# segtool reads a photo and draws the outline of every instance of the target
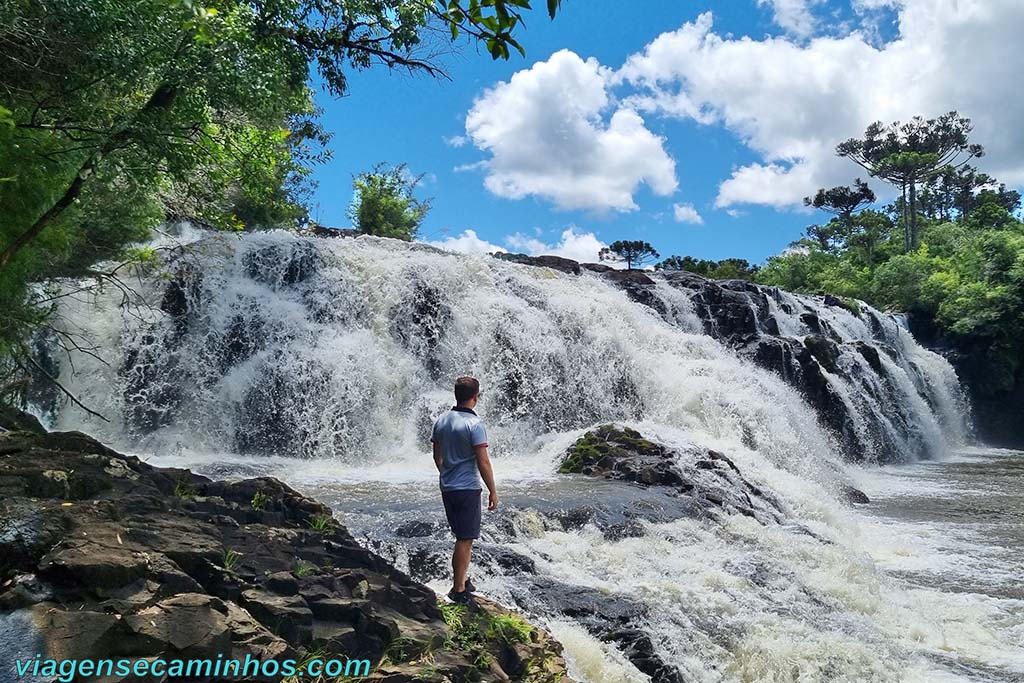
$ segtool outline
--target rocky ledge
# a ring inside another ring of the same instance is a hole
[[[756,486],[746,479],[734,463],[722,453],[694,446],[685,450],[676,450],[649,440],[631,428],[605,424],[585,433],[567,451],[559,469],[561,473],[575,473],[663,488],[668,494],[685,501],[692,515],[718,517],[723,514],[743,514],[764,523],[777,523],[785,517],[782,505],[773,494]]]
[[[19,658],[176,658],[187,659],[246,658],[306,661],[311,657],[371,660],[370,679],[399,683],[418,681],[558,681],[565,676],[560,644],[513,613],[483,599],[473,610],[437,601],[435,594],[357,543],[327,508],[270,477],[233,482],[213,481],[185,470],[158,468],[115,452],[81,433],[0,432],[0,626],[5,634],[5,654]]]

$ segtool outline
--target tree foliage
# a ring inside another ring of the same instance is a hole
[[[328,137],[317,123],[310,84],[313,73],[332,95],[347,93],[349,73],[377,65],[444,77],[435,56],[461,34],[483,43],[493,58],[508,58],[511,50],[523,51],[515,36],[531,3],[525,0],[233,0],[0,0],[0,204],[5,212],[0,228],[0,362],[25,344],[26,335],[46,318],[50,300],[31,284],[51,277],[87,275],[95,262],[132,256],[131,244],[145,238],[151,228],[169,217],[186,216],[225,230],[295,225],[304,217],[311,167],[327,158]],[[546,11],[553,17],[560,2],[549,0]]]
[[[673,255],[654,265],[655,270],[664,271],[682,271],[691,272],[712,279],[751,279],[758,270],[757,266],[752,266],[746,259],[732,258],[724,259],[719,261],[702,259],[697,259],[691,256],[683,256]]]
[[[925,175],[894,175],[898,183],[921,182],[921,193],[908,192],[884,210],[868,209],[850,212],[846,221],[837,217],[807,229],[807,236],[779,256],[772,257],[756,276],[759,281],[795,291],[832,294],[863,299],[879,307],[907,312],[933,325],[943,335],[990,366],[985,374],[993,379],[992,391],[1009,389],[1024,364],[1024,343],[1016,332],[1024,323],[1024,224],[1017,216],[1021,202],[1020,194],[962,162],[948,163],[959,155],[973,158],[981,152],[966,139],[967,120],[954,116],[940,124],[914,119],[913,130],[874,127],[863,141],[851,142],[849,149],[877,162],[880,175],[905,162],[904,152],[891,153],[895,149],[906,149],[909,143],[937,151],[919,152],[945,163]],[[943,144],[913,140],[917,134],[937,137]],[[916,226],[913,240],[907,229],[913,215]]]
[[[629,271],[654,259],[660,258],[660,254],[647,241],[633,240],[618,240],[600,250],[599,259],[603,261],[625,262]]]
[[[918,209],[917,190],[920,184],[943,169],[955,169],[967,164],[971,159],[983,156],[984,151],[981,145],[969,143],[969,135],[973,128],[971,120],[953,111],[934,119],[925,119],[919,116],[904,123],[897,122],[887,125],[877,122],[869,125],[862,139],[852,138],[837,146],[837,155],[851,159],[871,174],[892,184],[900,190],[903,210],[904,242],[905,252],[914,249],[918,243]]]
[[[364,234],[401,239],[407,241],[414,239],[421,223],[429,210],[430,200],[419,200],[414,197],[414,191],[424,176],[412,177],[404,163],[394,168],[383,164],[377,164],[372,171],[360,174],[353,179],[354,196],[348,211],[348,216],[356,230]]]

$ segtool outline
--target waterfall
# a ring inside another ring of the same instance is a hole
[[[780,467],[803,473],[836,463],[842,435],[826,428],[796,388],[703,331],[690,290],[660,281],[657,291],[663,314],[635,303],[617,286],[596,274],[568,275],[493,259],[442,253],[425,246],[370,238],[331,240],[274,233],[205,237],[171,260],[166,274],[142,280],[139,293],[153,305],[125,314],[113,301],[68,301],[61,313],[96,341],[102,360],[83,356],[62,367],[62,382],[111,422],[105,423],[68,409],[56,418],[58,425],[82,427],[120,447],[157,451],[181,442],[213,451],[278,454],[366,462],[422,450],[432,418],[449,403],[451,377],[473,373],[486,388],[483,402],[499,456],[523,453],[540,436],[609,421],[643,420],[680,429],[709,446],[752,449]],[[845,346],[874,343],[876,372],[862,353],[842,353],[825,379],[843,399],[844,418],[905,448],[906,454],[937,454],[949,440],[963,439],[963,414],[954,374],[944,360],[918,346],[899,326],[871,308],[861,317],[804,298],[778,292],[771,297],[773,325],[794,337],[807,336],[807,310]]]
[[[451,404],[452,378],[466,373],[479,378],[484,392],[477,410],[485,420],[505,508],[485,525],[475,581],[482,589],[543,619],[563,642],[582,681],[648,681],[636,666],[660,661],[654,681],[930,681],[944,652],[990,651],[992,607],[968,612],[948,593],[909,591],[879,568],[877,527],[838,501],[852,471],[848,461],[880,462],[942,456],[968,439],[966,404],[949,363],[919,346],[897,321],[879,311],[737,282],[716,283],[686,274],[571,273],[483,256],[456,255],[422,245],[375,238],[319,239],[268,231],[240,236],[203,234],[186,248],[174,248],[165,270],[132,283],[148,305],[122,309],[118,292],[64,299],[59,316],[91,339],[99,352],[61,363],[61,382],[108,422],[66,405],[49,416],[51,425],[88,431],[121,450],[219,475],[273,474],[326,500],[355,532],[408,571],[444,590],[447,541],[439,516],[428,438],[433,419]],[[715,522],[695,518],[640,519],[640,531],[618,537],[578,511],[632,513],[658,507],[660,498],[640,488],[557,475],[560,454],[586,429],[604,422],[620,422],[675,448],[708,448],[727,454],[749,481],[780,499],[785,521],[768,525],[740,515]],[[947,628],[949,619],[963,619],[962,630]],[[612,636],[596,621],[617,623]]]

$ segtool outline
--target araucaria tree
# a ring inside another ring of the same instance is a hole
[[[949,168],[956,169],[985,154],[982,145],[969,143],[969,135],[973,128],[970,119],[953,111],[934,119],[916,117],[905,123],[895,122],[887,126],[878,121],[867,128],[863,139],[853,138],[837,146],[837,154],[851,159],[868,171],[872,176],[880,178],[899,188],[904,232],[904,249],[909,252],[918,246],[918,187],[939,170]]]
[[[625,262],[629,271],[649,261],[660,258],[660,254],[647,242],[638,240],[631,241],[619,240],[600,250],[599,255],[600,260],[605,261]]]
[[[804,202],[806,206],[822,210],[835,216],[834,220],[824,226],[816,225],[808,228],[808,234],[815,239],[823,250],[829,250],[835,246],[835,240],[849,234],[852,230],[852,222],[854,214],[877,200],[875,194],[866,183],[857,177],[852,186],[839,186],[828,189],[820,188],[814,197],[805,197]]]
[[[348,210],[348,216],[355,228],[364,234],[401,239],[407,241],[414,239],[418,229],[429,209],[430,200],[418,200],[412,195],[423,176],[411,177],[405,164],[390,168],[384,164],[377,164],[372,171],[363,173],[353,179],[354,196]]]

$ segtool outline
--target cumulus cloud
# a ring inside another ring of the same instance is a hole
[[[562,232],[559,241],[553,244],[548,244],[537,238],[519,233],[509,236],[505,241],[509,248],[517,251],[521,251],[533,256],[546,255],[553,255],[571,259],[581,262],[596,262],[601,249],[607,245],[598,239],[593,232],[583,232],[574,226],[570,226]]]
[[[855,9],[897,8],[899,33],[895,39],[877,47],[866,32],[856,31],[840,37],[817,37],[799,45],[785,38],[730,38],[714,33],[712,15],[706,12],[677,30],[661,34],[608,79],[616,85],[636,88],[621,106],[632,106],[643,113],[689,118],[704,124],[724,125],[761,157],[761,161],[739,167],[720,186],[715,205],[762,204],[779,207],[797,206],[818,187],[849,182],[860,171],[852,163],[834,156],[836,143],[857,135],[873,120],[893,121],[917,115],[934,116],[955,109],[975,120],[974,140],[987,146],[988,155],[981,165],[1004,181],[1017,185],[1024,182],[1024,128],[1017,123],[1024,117],[1024,99],[1008,88],[1024,69],[1024,52],[1015,48],[1017,38],[1024,29],[1024,3],[1019,0],[856,0]],[[777,13],[784,2],[773,2]]]
[[[434,241],[428,241],[427,244],[444,250],[468,254],[483,254],[507,251],[502,247],[491,243],[478,237],[477,233],[472,229],[468,229],[456,236],[449,236],[442,240]]]
[[[808,37],[814,32],[817,22],[810,9],[811,5],[818,4],[819,0],[757,0],[759,6],[768,6],[772,8],[775,23],[788,32],[799,37]]]
[[[650,131],[639,113],[633,108],[616,104],[608,91],[610,70],[593,59],[584,60],[570,50],[562,50],[481,94],[466,117],[466,135],[478,149],[490,153],[485,165],[485,187],[498,196],[516,199],[531,196],[546,198],[562,209],[585,209],[597,211],[629,211],[638,208],[633,197],[641,185],[647,185],[657,195],[669,195],[677,189],[674,161],[664,149],[664,140]]]
[[[673,205],[673,214],[676,221],[679,222],[699,225],[704,223],[703,218],[691,203],[678,203]]]

